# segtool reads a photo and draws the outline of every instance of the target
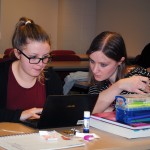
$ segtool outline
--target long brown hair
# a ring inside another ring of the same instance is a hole
[[[118,65],[118,71],[116,79],[116,81],[120,79],[121,78],[123,78],[125,69],[126,68],[126,64],[127,56],[125,44],[123,39],[121,35],[115,32],[107,31],[105,31],[101,33],[94,38],[89,48],[86,53],[89,55],[97,51],[102,51],[107,57],[112,59],[118,62],[120,61],[123,56],[125,59],[119,67]]]
[[[27,45],[29,40],[32,41],[46,42],[50,45],[51,45],[49,36],[48,35],[42,28],[42,27],[34,23],[34,21],[28,18],[24,17],[22,17],[21,19],[20,17],[18,24],[17,22],[16,27],[12,38],[12,42],[13,48],[17,49],[22,50],[22,48],[26,45]],[[40,75],[38,78],[39,81],[42,82],[44,78],[44,74],[42,71]]]

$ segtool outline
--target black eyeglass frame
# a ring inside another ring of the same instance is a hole
[[[46,64],[50,62],[52,60],[52,56],[48,57],[42,58],[37,58],[35,59],[39,59],[40,60],[36,63],[31,63],[30,60],[35,58],[32,58],[28,57],[25,53],[22,52],[22,50],[18,49],[17,50],[28,59],[30,64],[36,64],[40,63],[41,59],[42,61],[42,63]],[[46,63],[42,60],[47,59],[45,58],[49,58],[48,59],[47,63]]]

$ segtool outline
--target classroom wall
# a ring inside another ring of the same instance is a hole
[[[105,30],[110,30],[118,32],[122,34],[125,40],[128,56],[134,56],[140,53],[143,48],[150,40],[150,30],[149,32],[150,20],[149,18],[150,10],[149,8],[150,2],[149,0],[88,0],[25,0],[0,0],[0,49],[0,53],[3,53],[6,48],[11,47],[11,39],[16,23],[20,17],[25,16],[33,19],[37,23],[41,25],[48,33],[51,37],[52,45],[52,49],[70,49],[74,50],[78,53],[85,53],[89,46],[92,40],[96,35]]]
[[[150,13],[150,1],[148,0],[97,0],[97,28],[96,26],[97,31],[95,32],[99,33],[105,30],[110,30],[115,31],[121,33],[125,41],[127,50],[129,56],[135,56],[138,54],[140,54],[145,45],[150,42],[150,17],[149,19]]]
[[[86,49],[87,50],[92,39],[95,35],[96,29],[96,0],[61,0],[59,4],[58,31],[58,49],[64,49],[62,48],[68,49],[72,49],[76,51],[78,53],[86,53]]]
[[[2,52],[7,48],[11,47],[11,39],[15,26],[18,21],[20,17],[25,16],[34,20],[35,22],[36,23],[41,25],[46,31],[50,36],[52,41],[52,45],[55,47],[57,47],[57,36],[58,12],[58,0],[13,0],[1,0],[1,7],[2,5],[1,14],[1,30],[0,28],[1,34],[1,39],[0,52]]]

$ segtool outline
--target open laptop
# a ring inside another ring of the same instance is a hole
[[[50,95],[48,96],[44,106],[43,109],[40,119],[37,120],[33,119],[27,120],[24,122],[23,123],[29,126],[40,129],[49,128],[65,127],[72,126],[80,125],[83,123],[84,111],[88,111],[92,112],[93,109],[97,100],[98,95],[92,94],[93,95],[85,94],[78,94],[76,95]]]

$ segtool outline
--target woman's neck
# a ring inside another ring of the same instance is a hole
[[[117,72],[118,74],[118,69],[117,67],[115,71],[109,79],[109,80],[111,83],[112,85],[115,81],[116,83]]]
[[[25,88],[29,88],[33,87],[36,82],[36,79],[38,78],[30,76],[24,72],[22,68],[20,66],[19,61],[15,61],[14,63],[13,61],[12,67],[12,71],[14,75],[14,76],[16,79],[16,80],[20,86],[24,87]]]

